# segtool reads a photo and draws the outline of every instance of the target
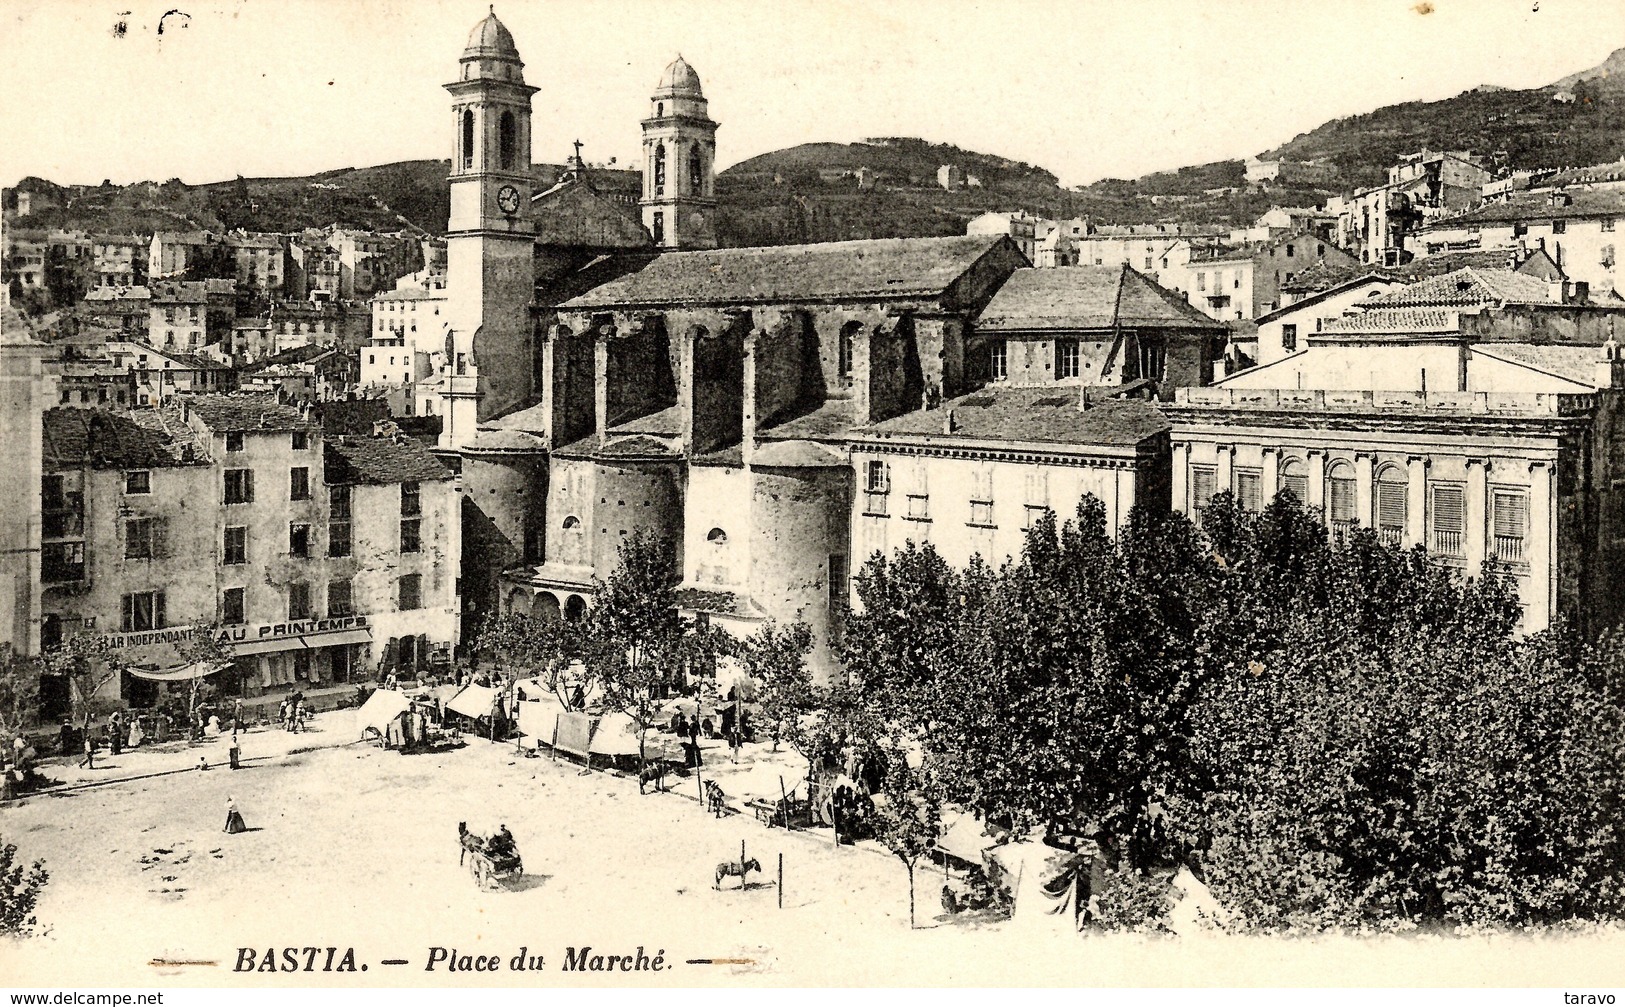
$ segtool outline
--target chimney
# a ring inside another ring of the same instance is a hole
[[[1555,304],[1569,304],[1571,290],[1568,280],[1556,279],[1548,282],[1548,300]]]
[[[959,428],[954,408],[950,408],[945,411],[943,426],[943,434],[949,434],[955,433]]]
[[[1621,357],[1620,348],[1610,332],[1610,337],[1601,347],[1602,355],[1596,364],[1594,381],[1599,389],[1618,388],[1625,384],[1625,361]]]
[[[1090,409],[1094,404],[1090,395],[1090,387],[1086,385],[1079,385],[1079,395],[1078,408],[1080,412]]]

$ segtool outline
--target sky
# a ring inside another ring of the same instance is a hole
[[[560,162],[579,138],[591,163],[638,156],[640,120],[663,67],[680,52],[697,69],[717,122],[719,165],[804,142],[910,135],[1033,163],[1072,185],[1259,153],[1331,119],[1402,101],[1443,99],[1480,84],[1532,88],[1597,64],[1625,43],[1625,4],[1617,0],[1210,0],[998,0],[705,0],[504,0],[495,11],[512,32],[534,86],[534,160]],[[34,174],[60,183],[279,176],[450,155],[454,128],[443,83],[453,79],[469,31],[488,9],[473,0],[0,0],[0,185]]]

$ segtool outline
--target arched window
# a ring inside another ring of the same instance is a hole
[[[460,157],[460,164],[463,169],[469,169],[473,168],[475,143],[474,132],[474,117],[471,109],[465,109],[462,118]]]
[[[861,323],[853,321],[845,324],[840,330],[837,349],[837,362],[838,376],[843,379],[851,379],[854,365],[854,346],[857,333],[861,327]]]
[[[1379,537],[1385,544],[1397,546],[1403,543],[1408,512],[1408,478],[1404,469],[1397,465],[1389,464],[1378,473],[1376,488],[1376,525]]]
[[[504,111],[499,120],[499,161],[502,169],[512,169],[515,165],[517,141],[515,117],[511,111]]]
[[[1328,468],[1326,498],[1328,515],[1334,528],[1345,531],[1353,529],[1357,524],[1357,496],[1355,476],[1352,466],[1342,460]]]
[[[666,149],[664,143],[657,143],[653,159],[653,175],[654,195],[663,195],[666,181]]]
[[[1308,479],[1304,461],[1294,458],[1284,460],[1281,464],[1279,478],[1279,489],[1291,492],[1301,505],[1308,506]]]
[[[581,521],[577,516],[569,515],[563,521],[562,526],[565,531],[579,531],[581,527]]]
[[[700,143],[695,143],[690,150],[688,163],[690,178],[690,192],[697,195],[704,195],[704,181],[703,158]]]
[[[719,547],[726,545],[728,538],[726,532],[720,528],[713,528],[707,535],[707,542],[714,546]]]
[[[662,101],[661,103],[657,103],[656,110],[656,118],[664,118],[664,105]]]

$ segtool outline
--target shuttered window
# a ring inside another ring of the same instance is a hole
[[[1402,541],[1407,519],[1407,487],[1405,483],[1395,480],[1382,480],[1377,485],[1377,524],[1379,536],[1385,543],[1397,545]]]
[[[1259,512],[1262,506],[1261,489],[1261,474],[1256,470],[1236,470],[1234,490],[1239,506],[1248,512]]]
[[[1210,466],[1192,466],[1190,470],[1191,476],[1191,504],[1192,510],[1199,513],[1208,506],[1216,491],[1216,470]]]
[[[1462,556],[1465,525],[1465,491],[1461,486],[1439,485],[1432,488],[1432,548],[1434,552],[1449,556]]]
[[[1496,491],[1493,496],[1493,516],[1494,550],[1496,558],[1504,562],[1520,562],[1524,560],[1525,539],[1528,525],[1528,498],[1525,493],[1517,491]]]
[[[1301,505],[1308,506],[1308,479],[1301,462],[1296,460],[1291,460],[1282,465],[1280,477],[1280,489],[1290,491],[1297,499]]]
[[[1357,503],[1356,484],[1354,478],[1344,468],[1328,480],[1328,506],[1330,518],[1335,524],[1352,525],[1357,521]]]

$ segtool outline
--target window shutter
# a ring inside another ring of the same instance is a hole
[[[124,632],[132,631],[134,626],[134,596],[126,593],[122,598],[122,614],[121,627]]]
[[[169,554],[167,548],[167,519],[155,517],[152,521],[151,534],[151,549],[153,558],[167,558]]]
[[[1458,487],[1436,487],[1433,496],[1435,529],[1440,531],[1457,532],[1464,531],[1464,491]]]
[[[1497,493],[1495,497],[1494,518],[1495,527],[1494,534],[1499,537],[1516,538],[1523,538],[1527,528],[1527,499],[1523,494],[1509,493]]]
[[[252,502],[254,499],[254,471],[251,469],[244,470],[244,498],[245,502]]]
[[[1407,487],[1401,483],[1384,482],[1378,484],[1378,525],[1382,528],[1404,528],[1406,521],[1407,504],[1406,493]]]
[[[1354,480],[1344,477],[1334,477],[1329,482],[1330,498],[1329,502],[1332,519],[1339,521],[1353,521],[1356,517],[1356,489]]]
[[[165,606],[165,592],[160,590],[153,593],[153,629],[163,629],[167,624]]]

